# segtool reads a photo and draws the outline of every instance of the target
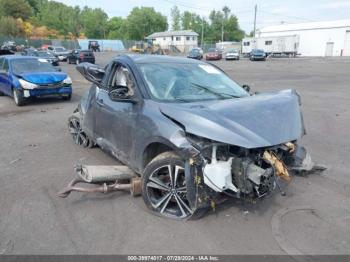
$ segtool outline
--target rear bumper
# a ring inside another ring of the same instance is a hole
[[[252,55],[251,60],[264,60],[267,58],[265,56],[261,56],[257,57],[258,56],[253,56]]]
[[[94,64],[95,63],[95,59],[93,58],[89,59],[91,58],[85,58],[83,59],[79,59],[81,63],[82,62],[86,62]]]
[[[206,56],[206,60],[221,60],[221,57],[216,57]]]
[[[23,93],[24,97],[28,98],[31,97],[47,97],[58,96],[56,97],[64,96],[68,96],[72,94],[72,87],[70,86],[64,86],[66,87],[52,88],[44,88],[46,89],[41,88],[33,89],[29,90],[23,89]]]
[[[228,60],[232,60],[239,59],[239,56],[237,55],[238,56],[234,55],[228,55],[230,56],[226,56],[225,59]]]

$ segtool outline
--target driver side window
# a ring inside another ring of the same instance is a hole
[[[129,96],[130,97],[134,95],[135,85],[135,83],[133,77],[129,71],[125,66],[119,64],[115,66],[114,74],[113,72],[110,81],[109,86],[109,90],[110,92],[114,90],[119,90],[125,94],[125,96]]]

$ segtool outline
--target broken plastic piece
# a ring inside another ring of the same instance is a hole
[[[280,160],[278,158],[273,152],[265,151],[263,155],[263,159],[274,167],[276,175],[287,181],[290,181],[291,179],[288,171],[284,163]]]

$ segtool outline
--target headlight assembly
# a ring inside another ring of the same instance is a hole
[[[65,84],[69,84],[68,85],[72,84],[72,81],[70,77],[68,75],[67,78],[63,80],[64,85]]]
[[[26,81],[22,79],[19,79],[19,81],[23,89],[34,89],[38,86],[37,85]]]

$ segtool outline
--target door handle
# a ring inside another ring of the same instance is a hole
[[[102,99],[97,99],[96,102],[99,106],[104,106],[104,100]]]

